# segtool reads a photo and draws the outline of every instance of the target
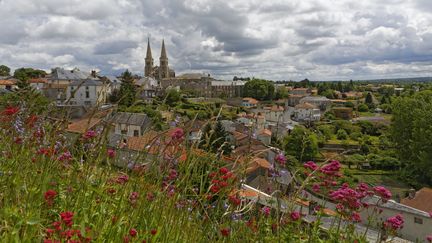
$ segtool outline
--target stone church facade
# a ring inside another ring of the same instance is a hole
[[[150,40],[148,40],[147,51],[145,61],[145,66],[144,71],[145,77],[151,77],[156,79],[160,81],[163,79],[167,78],[171,78],[175,77],[175,73],[174,70],[170,69],[169,67],[167,54],[164,42],[164,39],[162,42],[161,55],[159,59],[160,65],[158,66],[154,66],[154,61],[152,55],[150,44]]]

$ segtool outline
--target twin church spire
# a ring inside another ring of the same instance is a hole
[[[164,40],[162,40],[162,45],[160,58],[159,59],[160,63],[159,67],[154,67],[154,61],[152,55],[150,44],[150,40],[148,39],[147,51],[145,61],[145,67],[144,72],[146,77],[152,77],[157,79],[160,80],[164,78],[168,78],[172,75],[170,75],[170,70],[168,64],[168,59],[164,42]]]

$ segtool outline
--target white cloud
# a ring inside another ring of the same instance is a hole
[[[392,0],[374,1],[342,0],[338,1],[318,0],[269,1],[249,0],[214,1],[208,0],[167,0],[163,1],[141,0],[2,0],[0,4],[0,60],[14,68],[28,66],[49,69],[55,66],[76,67],[87,69],[97,68],[106,73],[117,73],[127,68],[142,75],[147,37],[151,35],[154,60],[158,61],[161,39],[165,38],[171,66],[178,72],[203,71],[224,78],[235,76],[252,76],[273,79],[349,79],[406,76],[432,76],[432,2],[428,0]]]

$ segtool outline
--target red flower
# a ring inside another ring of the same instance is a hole
[[[130,240],[128,236],[124,236],[123,238],[123,242],[126,243],[128,243]]]
[[[64,223],[69,227],[71,227],[73,223],[73,219],[74,213],[69,211],[64,212],[60,213],[61,218]]]
[[[361,222],[361,218],[359,214],[360,213],[354,212],[352,215],[351,219],[353,220],[351,221],[357,222]]]
[[[236,206],[240,205],[241,201],[241,199],[240,199],[236,196],[229,196],[229,200],[232,204]]]
[[[148,201],[153,201],[155,197],[153,193],[152,192],[148,192],[146,198]]]
[[[153,235],[156,235],[157,234],[157,230],[155,229],[151,229],[150,233]]]
[[[123,175],[118,176],[116,180],[117,183],[120,184],[126,184],[124,183],[128,182],[129,178],[126,174],[121,174]]]
[[[116,154],[116,151],[110,148],[107,150],[107,154],[109,158],[114,158]]]
[[[61,231],[62,230],[61,223],[60,221],[56,221],[52,223],[52,225],[55,229],[57,231]]]
[[[219,169],[220,174],[224,175],[228,173],[229,171],[230,170],[225,167],[223,167]]]
[[[97,135],[97,133],[96,132],[92,130],[88,130],[84,135],[83,137],[86,139],[90,139],[96,137]]]
[[[45,192],[44,197],[47,203],[47,204],[51,206],[53,204],[53,200],[54,200],[57,194],[57,192],[53,190],[49,190]]]
[[[430,236],[427,236],[426,240],[430,243],[432,243],[432,235],[428,235]]]
[[[51,237],[51,235],[56,231],[54,229],[48,228],[47,228],[45,232],[46,232],[47,236],[47,237]]]
[[[214,193],[215,193],[219,192],[220,188],[219,186],[215,185],[211,186],[211,189],[210,190]]]
[[[3,114],[9,116],[11,116],[19,112],[19,108],[18,107],[14,107],[10,106],[6,108],[2,113]]]
[[[228,228],[224,228],[220,230],[221,234],[226,237],[229,236],[230,232],[230,229]]]
[[[179,128],[176,128],[171,135],[171,137],[173,140],[177,140],[181,141],[182,140],[184,136],[184,132],[183,129]]]
[[[290,216],[293,221],[295,221],[299,220],[301,216],[299,212],[295,211],[291,213]]]
[[[219,184],[220,187],[227,187],[228,185],[229,184],[225,181],[220,181]]]
[[[138,232],[137,231],[135,228],[132,228],[132,230],[131,228],[129,232],[130,236],[135,237],[136,236]]]

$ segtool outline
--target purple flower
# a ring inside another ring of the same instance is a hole
[[[281,153],[279,154],[275,157],[275,161],[277,161],[280,165],[284,166],[286,164],[286,160],[285,156]]]
[[[261,210],[264,215],[269,216],[271,211],[271,208],[266,206],[261,209],[263,210]]]
[[[290,216],[293,221],[295,221],[299,220],[301,216],[300,212],[296,211],[292,212],[291,212]]]

